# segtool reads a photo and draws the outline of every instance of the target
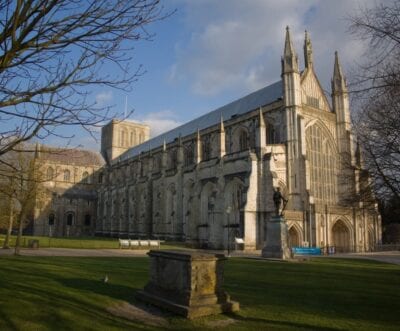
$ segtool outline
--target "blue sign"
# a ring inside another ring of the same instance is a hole
[[[298,247],[292,247],[292,253],[295,255],[321,255],[322,253],[321,248],[316,248]]]

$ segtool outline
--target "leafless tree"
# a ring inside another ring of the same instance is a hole
[[[372,8],[362,9],[358,15],[351,18],[350,31],[366,43],[366,51],[357,69],[357,75],[353,77],[353,81],[350,87],[358,109],[355,114],[355,125],[357,136],[362,148],[365,165],[372,180],[370,182],[375,193],[383,200],[393,196],[399,201],[400,195],[400,1],[385,1]]]
[[[110,117],[109,109],[100,107],[90,100],[91,86],[98,85],[129,90],[133,82],[144,72],[139,65],[134,69],[132,52],[135,42],[153,37],[145,30],[148,24],[167,17],[158,0],[0,0],[0,156],[16,148],[21,142],[28,141],[35,136],[41,138],[57,133],[57,127],[67,125],[80,125],[90,132],[92,128]]]
[[[44,189],[41,183],[45,180],[41,171],[40,165],[36,161],[31,152],[31,147],[21,143],[18,147],[18,151],[11,151],[8,153],[0,156],[5,162],[0,164],[0,170],[3,175],[0,178],[0,199],[5,201],[5,216],[3,210],[0,212],[8,219],[7,230],[3,248],[8,248],[12,230],[17,227],[17,238],[15,246],[15,254],[19,254],[21,243],[22,232],[25,227],[33,217],[34,209],[35,205],[44,198]]]

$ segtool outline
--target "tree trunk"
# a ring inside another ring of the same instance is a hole
[[[3,249],[10,249],[9,244],[11,236],[13,224],[13,207],[12,198],[10,198],[10,206],[9,217],[8,228],[3,246]]]
[[[18,216],[18,225],[19,225],[18,229],[18,233],[15,246],[15,250],[14,255],[20,255],[21,241],[22,237],[23,225],[23,213],[20,213]]]

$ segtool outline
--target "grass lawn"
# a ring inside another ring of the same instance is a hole
[[[168,317],[169,328],[183,330],[201,330],[210,329],[239,330],[398,330],[400,323],[400,266],[364,260],[334,259],[316,259],[306,262],[295,263],[273,262],[247,259],[231,258],[225,265],[225,288],[232,298],[240,302],[241,310],[235,314],[204,318],[192,321],[177,317]],[[148,276],[148,258],[84,258],[62,257],[0,257],[0,330],[147,330],[164,329],[114,316],[105,309],[123,302],[135,303],[134,293],[146,284]],[[106,284],[101,281],[106,273],[110,281]],[[219,323],[217,328],[214,323]]]
[[[117,238],[91,237],[68,238],[62,237],[59,238],[53,237],[25,236],[22,236],[22,246],[27,248],[29,240],[35,239],[39,241],[39,246],[42,248],[67,248],[90,249],[115,249],[119,248],[119,242]],[[161,243],[161,248],[166,249],[170,249],[181,248],[185,245],[182,243],[167,242],[169,243]],[[10,244],[11,248],[15,246],[16,236],[11,236]],[[0,235],[0,247],[2,247],[4,241],[5,235]]]

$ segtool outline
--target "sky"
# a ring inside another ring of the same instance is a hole
[[[279,80],[281,67],[280,59],[283,51],[285,27],[289,26],[300,63],[300,69],[304,67],[303,51],[304,31],[308,30],[313,46],[315,70],[324,89],[330,95],[330,80],[333,72],[334,52],[338,51],[343,70],[347,72],[362,60],[364,50],[362,44],[348,33],[348,17],[359,12],[360,8],[377,4],[374,0],[353,1],[349,0],[202,0],[168,0],[162,2],[166,12],[176,10],[172,16],[146,27],[148,31],[155,34],[152,41],[141,41],[136,43],[133,55],[138,66],[142,65],[146,72],[132,87],[131,93],[102,87],[95,89],[91,97],[101,106],[111,106],[122,115],[126,104],[133,113],[129,118],[150,125],[152,137],[175,127]],[[76,127],[68,144],[98,151],[100,147],[100,137],[98,131],[95,139],[82,129]],[[55,137],[49,137],[45,142],[54,145],[65,146],[65,140]]]

